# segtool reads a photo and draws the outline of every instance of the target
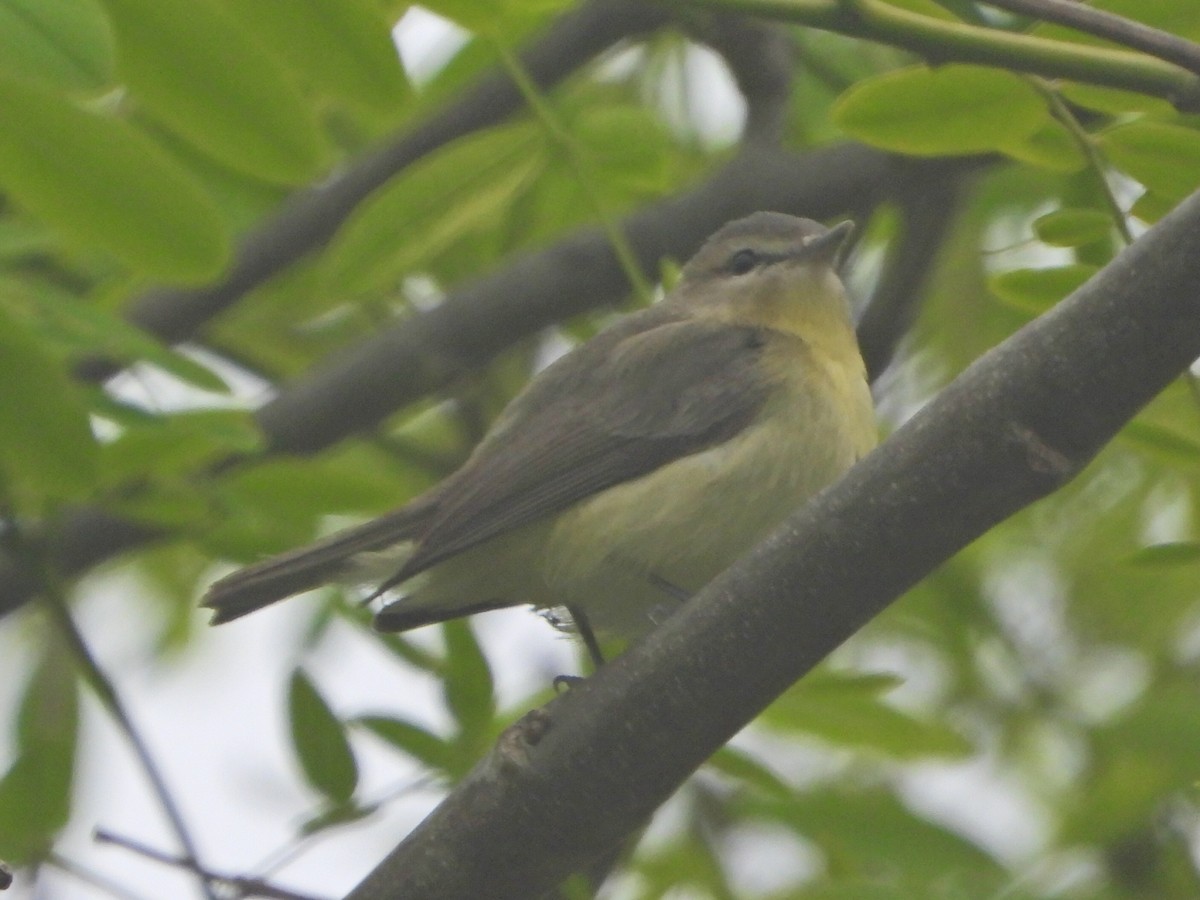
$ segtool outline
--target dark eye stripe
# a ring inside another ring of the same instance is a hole
[[[755,251],[748,248],[744,248],[735,252],[730,258],[727,267],[730,272],[736,275],[746,274],[756,267],[760,261],[760,257]]]

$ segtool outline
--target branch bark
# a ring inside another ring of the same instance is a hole
[[[349,895],[349,900],[433,900],[487,896],[493,900],[538,896],[615,844],[669,796],[690,773],[777,696],[883,608],[959,549],[1000,521],[1066,482],[1139,410],[1200,354],[1200,193],[1195,194],[1069,298],[984,356],[891,438],[636,646],[579,686],[520,720],[450,796]]]
[[[1175,35],[1126,18],[1111,12],[1068,0],[985,0],[989,5],[1044,21],[1057,23],[1121,44],[1183,67],[1200,75],[1200,45]]]

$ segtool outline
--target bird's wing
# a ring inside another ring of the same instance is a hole
[[[464,467],[445,484],[434,516],[407,563],[381,590],[483,541],[563,509],[610,486],[644,475],[667,463],[728,440],[752,422],[772,388],[759,362],[767,336],[761,329],[685,319],[646,317],[641,324],[601,334],[543,373],[513,405]]]

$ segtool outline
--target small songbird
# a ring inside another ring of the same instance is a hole
[[[686,264],[677,285],[662,302],[628,315],[542,370],[507,407],[463,466],[432,489],[390,514],[232,573],[213,584],[204,600],[219,624],[331,580],[365,583],[372,558],[392,551],[392,568],[375,595],[398,587],[403,595],[376,615],[377,628],[396,631],[521,603],[569,611],[592,648],[591,632],[634,638],[678,606],[873,447],[877,438],[871,395],[836,262],[851,222],[827,229],[815,221],[762,211],[724,226]]]

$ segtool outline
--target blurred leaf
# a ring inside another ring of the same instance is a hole
[[[107,483],[116,484],[149,476],[158,478],[190,472],[236,453],[250,453],[262,448],[263,436],[251,414],[241,410],[197,410],[156,417],[140,426],[127,428],[121,436],[102,447],[101,454],[103,479]]]
[[[112,83],[114,72],[114,43],[112,31],[103,9],[96,0],[3,0],[0,4],[0,74],[65,90],[97,90]]]
[[[1074,209],[1066,208],[1045,214],[1034,221],[1033,228],[1039,239],[1048,245],[1062,247],[1073,247],[1108,238],[1114,227],[1111,216],[1102,211],[1091,209]]]
[[[449,710],[458,724],[461,734],[470,742],[481,741],[491,730],[496,711],[492,674],[487,660],[470,626],[469,619],[448,620],[442,627],[447,649],[446,664],[443,676],[443,692]]]
[[[1190,565],[1200,560],[1200,543],[1194,542],[1175,542],[1151,545],[1141,548],[1129,556],[1126,561],[1131,565],[1156,567],[1161,566]]]
[[[1057,88],[1064,98],[1072,103],[1086,108],[1113,115],[1124,116],[1137,112],[1173,118],[1177,115],[1175,108],[1166,100],[1134,92],[1094,85],[1075,83],[1064,83]]]
[[[1165,123],[1143,120],[1117,126],[1098,135],[1100,147],[1111,161],[1149,189],[1166,199],[1178,202],[1200,187],[1200,130]]]
[[[323,280],[329,291],[352,295],[390,287],[401,277],[455,242],[490,227],[520,189],[542,165],[539,144],[528,126],[521,125],[492,129],[458,141],[400,174],[358,208],[335,238],[327,253]]]
[[[245,24],[249,32],[279,55],[297,74],[345,100],[366,104],[380,111],[394,110],[407,96],[408,88],[388,19],[374,5],[358,0],[224,0],[225,5]]]
[[[42,89],[0,79],[0,180],[13,197],[77,243],[110,252],[124,263],[151,276],[191,281],[211,277],[222,267],[229,252],[229,238],[214,207],[185,172],[130,126],[114,119],[85,112]]]
[[[69,819],[78,733],[78,699],[73,667],[61,653],[53,650],[44,654],[25,691],[17,717],[16,760],[0,780],[0,844],[8,861],[20,864],[34,861],[48,850],[53,838]]]
[[[1094,759],[1076,807],[1067,820],[1064,836],[1066,840],[1106,843],[1146,825],[1173,791],[1182,791],[1197,784],[1196,748],[1200,746],[1200,693],[1191,674],[1178,673],[1161,680],[1120,718],[1097,729],[1094,738]]]
[[[1168,464],[1194,466],[1200,461],[1200,441],[1176,429],[1141,418],[1128,423],[1120,432],[1120,438],[1152,451],[1165,460]]]
[[[760,716],[759,721],[772,729],[809,734],[837,745],[870,751],[898,759],[912,759],[922,757],[959,757],[969,754],[973,748],[968,741],[944,725],[935,721],[923,722],[911,717],[879,700],[880,682],[876,676],[846,676],[823,672],[820,677],[803,679],[781,696]]]
[[[1023,134],[1011,140],[1003,142],[998,148],[1002,153],[1019,161],[1055,172],[1068,173],[1079,171],[1087,165],[1088,161],[1082,149],[1064,125],[1054,120],[1048,120],[1030,134]]]
[[[348,804],[358,784],[358,768],[342,723],[333,712],[304,673],[298,669],[293,672],[290,683],[288,701],[292,740],[293,746],[306,778],[311,785],[336,805]]]
[[[706,766],[734,779],[764,791],[781,796],[791,796],[793,792],[792,788],[766,764],[749,754],[731,746],[725,746],[709,759]]]
[[[0,276],[0,303],[8,306],[9,312],[37,332],[44,341],[68,349],[74,358],[106,357],[124,363],[147,362],[198,388],[219,393],[229,393],[225,381],[209,368],[162,344],[154,337],[116,315],[46,283],[4,281]]]
[[[5,476],[34,493],[57,498],[79,496],[90,488],[96,478],[98,449],[78,387],[56,361],[48,357],[36,340],[0,306],[0,418],[0,466]]]
[[[358,717],[350,723],[361,726],[430,769],[440,772],[455,773],[455,751],[443,738],[413,723],[391,716],[376,715]]]
[[[362,820],[374,814],[378,809],[377,805],[360,806],[353,804],[342,804],[324,810],[317,815],[303,822],[300,828],[301,835],[308,836],[330,829]]]
[[[1136,201],[1130,211],[1132,215],[1147,223],[1153,224],[1168,214],[1177,205],[1177,201],[1163,196],[1153,191],[1148,190]]]
[[[670,139],[660,120],[651,110],[629,104],[604,103],[589,107],[571,121],[569,133],[582,149],[589,171],[593,171],[613,185],[629,191],[635,197],[653,195],[669,187],[668,175]],[[630,135],[637,135],[637,140],[631,140]]]
[[[916,66],[882,74],[854,85],[835,103],[834,121],[849,135],[882,148],[908,154],[932,156],[979,153],[1003,148],[1043,127],[1050,117],[1040,96],[1018,75],[993,69],[961,65],[947,65],[938,69]]]
[[[990,280],[989,285],[993,292],[1005,302],[1036,315],[1040,314],[1072,293],[1096,273],[1096,267],[1080,264],[1073,264],[1063,266],[1034,269],[1018,269],[1000,273]]]
[[[744,794],[735,804],[752,815],[760,815],[787,825],[818,846],[825,855],[827,869],[843,881],[866,875],[881,883],[935,883],[960,886],[959,896],[992,896],[1008,879],[1003,867],[966,839],[924,819],[901,803],[883,788],[861,789],[836,787],[800,793],[781,800],[762,794]]]
[[[325,148],[314,114],[282,68],[227,11],[213,3],[184,0],[105,0],[118,36],[119,70],[133,95],[163,123],[228,166],[268,181],[297,184],[312,178],[324,162]]]

